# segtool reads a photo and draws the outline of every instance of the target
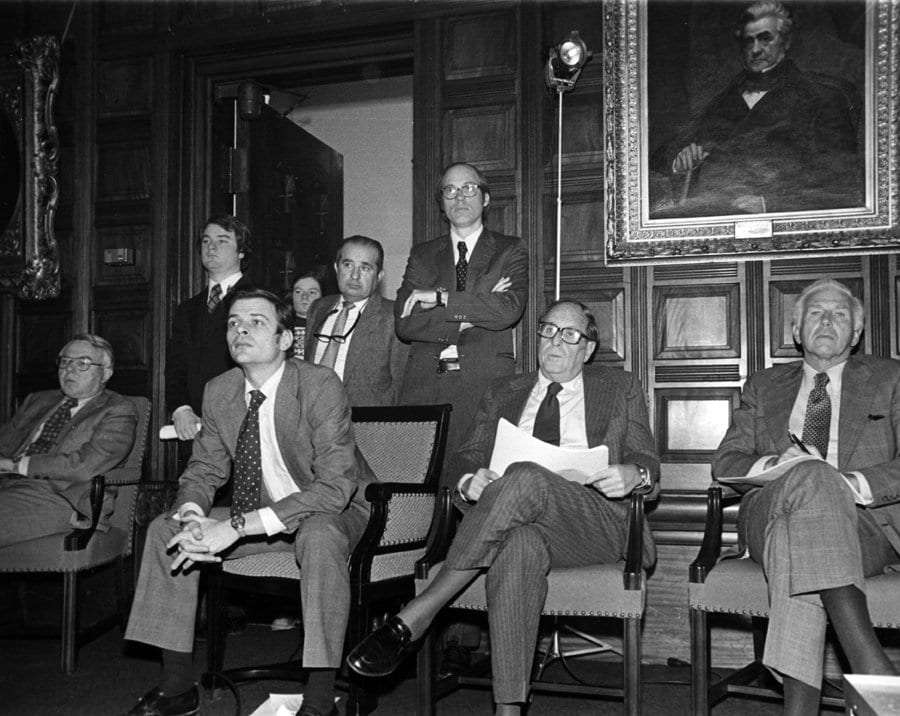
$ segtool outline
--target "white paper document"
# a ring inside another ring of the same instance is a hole
[[[608,446],[603,445],[592,448],[572,448],[555,446],[536,438],[505,419],[499,419],[493,452],[489,468],[501,476],[511,463],[526,461],[534,462],[573,481],[583,484],[591,482],[598,471],[608,466],[609,458]]]
[[[727,484],[742,484],[756,486],[762,486],[773,480],[777,479],[789,469],[801,462],[809,460],[822,460],[818,457],[810,454],[801,454],[783,461],[771,467],[758,472],[742,476],[728,477],[719,477],[716,481]]]

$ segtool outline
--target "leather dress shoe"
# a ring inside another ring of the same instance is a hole
[[[370,677],[382,677],[391,674],[416,645],[412,640],[409,628],[399,617],[395,616],[371,633],[348,654],[346,661],[349,667],[359,675]]]
[[[335,703],[330,710],[326,712],[322,712],[318,709],[312,706],[310,706],[303,704],[296,716],[338,716],[339,712]]]
[[[157,686],[146,693],[131,710],[127,712],[126,716],[191,716],[199,712],[199,691],[196,685],[179,694],[172,696],[164,696]]]

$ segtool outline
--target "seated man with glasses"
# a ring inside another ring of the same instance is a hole
[[[90,512],[89,494],[92,477],[116,466],[126,459],[133,445],[138,417],[132,402],[117,393],[104,389],[113,372],[113,352],[109,342],[93,334],[75,335],[63,348],[57,357],[59,389],[29,394],[10,421],[0,427],[0,547],[70,530],[85,525]],[[103,529],[114,506],[114,497],[110,492],[105,499],[99,529]]]
[[[394,322],[394,302],[381,296],[380,287],[383,276],[383,248],[379,242],[366,236],[356,235],[344,239],[338,250],[334,265],[340,294],[326,296],[314,302],[308,311],[305,356],[307,360],[332,368],[342,380],[352,406],[395,405],[397,401],[409,348],[397,338]]]
[[[458,503],[464,515],[440,573],[427,589],[351,651],[346,662],[356,673],[380,677],[393,671],[431,624],[438,612],[480,574],[485,573],[496,714],[519,714],[525,702],[549,569],[621,561],[627,544],[628,502],[622,498],[636,490],[655,491],[659,462],[648,422],[644,392],[636,378],[620,369],[601,366],[584,367],[595,349],[598,335],[595,319],[586,306],[572,299],[554,302],[539,320],[539,371],[497,382],[484,397],[470,433],[460,450],[461,475],[457,487]],[[538,438],[563,447],[584,448],[606,445],[609,450],[609,466],[597,469],[588,485],[572,481],[533,462],[517,462],[499,475],[484,466],[490,463],[497,426],[502,417]],[[655,548],[646,523],[644,565],[655,562]]]

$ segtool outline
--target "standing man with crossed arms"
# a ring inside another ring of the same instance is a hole
[[[348,558],[367,525],[369,507],[364,498],[365,485],[375,479],[354,442],[349,405],[343,387],[333,371],[301,360],[286,360],[285,353],[292,345],[291,308],[266,290],[235,293],[228,315],[227,345],[238,367],[210,381],[204,393],[203,429],[195,439],[190,463],[180,478],[176,512],[158,516],[149,528],[126,638],[160,647],[163,665],[161,684],[147,692],[130,712],[130,716],[188,716],[199,709],[199,694],[194,680],[192,663],[199,574],[193,563],[233,558],[269,551],[293,551],[301,569],[300,594],[304,630],[303,665],[309,674],[300,716],[335,716],[333,699],[335,671],[340,664],[350,605]],[[233,476],[234,492],[232,508],[212,507],[213,494]]]

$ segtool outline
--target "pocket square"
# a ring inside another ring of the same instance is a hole
[[[886,416],[884,415],[869,414],[868,417],[869,420],[875,421],[883,419]]]

